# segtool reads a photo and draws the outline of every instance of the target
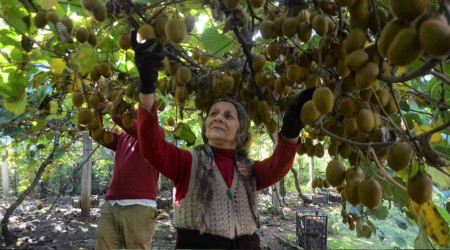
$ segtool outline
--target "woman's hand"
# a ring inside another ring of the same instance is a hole
[[[135,64],[138,70],[140,77],[139,89],[141,93],[146,94],[154,93],[156,88],[155,84],[158,78],[158,73],[155,69],[163,67],[163,60],[165,56],[162,45],[158,44],[154,45],[155,41],[154,39],[147,40],[143,43],[138,43],[136,39],[138,31],[134,30],[131,35],[131,41],[132,47],[135,52]]]
[[[292,138],[296,140],[300,133],[301,129],[303,129],[305,125],[301,122],[300,118],[300,114],[302,107],[304,103],[312,99],[312,97],[315,87],[311,87],[300,92],[291,103],[288,109],[283,118],[283,124],[281,128],[281,134],[284,138],[288,139]]]

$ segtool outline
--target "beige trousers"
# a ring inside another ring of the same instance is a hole
[[[118,249],[122,248],[131,249],[150,249],[156,221],[157,217],[157,212],[155,208],[141,205],[136,205],[122,206],[116,203],[113,207],[108,200],[105,200],[100,209],[100,218],[96,234],[96,249]]]

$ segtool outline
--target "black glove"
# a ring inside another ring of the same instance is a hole
[[[304,128],[305,125],[301,122],[300,118],[300,114],[302,107],[304,103],[312,99],[313,93],[316,88],[312,87],[304,90],[299,93],[291,103],[288,109],[283,118],[283,124],[281,128],[281,134],[288,138],[294,138],[299,136],[300,130]]]
[[[153,49],[149,50],[150,47],[155,43],[154,39],[147,40],[143,43],[138,43],[136,39],[137,35],[137,31],[133,29],[131,36],[131,41],[132,47],[135,52],[135,64],[138,70],[140,77],[139,89],[141,93],[145,94],[154,93],[156,88],[155,83],[158,78],[158,72],[154,69],[163,67],[163,60],[165,56],[162,45],[160,44],[156,44]]]

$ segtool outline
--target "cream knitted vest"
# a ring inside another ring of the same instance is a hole
[[[195,230],[199,230],[201,234],[206,233],[232,239],[236,236],[247,235],[252,235],[255,231],[259,222],[256,207],[257,202],[256,185],[256,181],[253,175],[245,176],[240,174],[235,167],[232,183],[230,189],[232,196],[231,200],[227,193],[228,188],[219,170],[216,166],[211,171],[211,159],[203,146],[196,149],[192,152],[193,160],[188,192],[186,196],[180,202],[180,206],[174,205],[174,217],[173,222],[175,227]],[[253,164],[253,160],[245,159],[248,165],[250,172]]]

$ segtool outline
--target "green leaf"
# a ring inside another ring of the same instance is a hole
[[[40,150],[41,150],[45,148],[45,145],[43,144],[39,144],[35,147]]]
[[[450,189],[450,178],[435,168],[431,167],[429,167],[428,169],[427,167],[427,172],[431,177],[433,181],[433,185],[434,184],[442,191]],[[443,139],[442,141],[445,143],[445,142]],[[447,150],[447,155],[448,153],[448,148]]]
[[[379,207],[373,210],[372,210],[375,216],[378,220],[384,220],[388,217],[389,213],[389,211],[387,207],[385,206],[379,206]]]
[[[74,58],[73,57],[72,62],[75,67],[82,76],[87,75],[98,63],[98,56],[97,52],[92,46],[88,44],[83,44],[85,45],[81,46],[78,52]]]
[[[395,219],[396,221],[397,226],[402,229],[405,230],[408,228],[406,222],[402,221],[398,219]]]
[[[21,46],[20,42],[14,39],[11,31],[9,30],[4,29],[0,30],[0,42],[3,46],[4,47],[8,45],[11,45],[15,47],[19,47]]]
[[[414,248],[417,249],[432,249],[432,245],[431,245],[427,236],[426,232],[423,227],[423,217],[421,216],[419,216],[418,221],[419,233],[414,242]]]
[[[223,56],[223,55],[231,46],[233,39],[225,35],[220,35],[217,28],[212,27],[205,30],[204,31],[201,36],[201,40],[205,48],[207,49],[208,53],[212,54],[216,56]]]
[[[401,248],[405,248],[407,247],[407,243],[406,241],[403,237],[397,236],[393,238],[393,241],[397,243],[400,247]]]
[[[59,148],[55,151],[54,156],[54,158],[55,160],[60,158],[64,156],[65,154],[65,150],[61,148]]]
[[[162,1],[158,0],[132,0],[133,3],[139,5],[152,4],[156,3],[160,3]]]
[[[24,131],[22,127],[8,127],[3,130],[3,135],[13,137],[20,134],[24,132]]]
[[[37,119],[37,120],[32,122],[32,131],[35,132],[39,131],[46,127],[46,126],[48,123],[48,121],[43,119]]]
[[[58,0],[36,0],[36,1],[43,9],[47,10],[51,10],[53,6],[57,4],[58,2]]]
[[[362,229],[358,229],[356,230],[357,232],[357,237],[361,237],[370,238],[372,234],[372,230],[371,230],[370,226],[366,225],[364,225],[360,228]]]
[[[375,176],[377,177],[375,177],[380,184],[382,188],[383,192],[383,198],[393,200],[393,201],[401,206],[407,206],[408,204],[408,196],[406,191],[400,188],[388,180]],[[406,187],[406,185],[404,181],[400,178],[396,177],[392,178],[398,183]]]
[[[192,131],[188,124],[184,123],[179,123],[175,129],[175,130],[173,133],[175,138],[177,139],[181,139],[185,141],[186,141],[188,147],[194,144],[196,139],[196,137],[194,133]]]
[[[20,115],[24,113],[26,111],[27,97],[27,93],[25,92],[23,92],[21,96],[16,98],[12,98],[6,99],[4,100],[3,104],[7,110],[16,115]]]
[[[25,76],[20,72],[14,71],[15,72],[11,72],[8,76],[8,80],[5,82],[1,82],[0,89],[0,94],[5,96],[3,97],[7,98],[10,98],[19,97],[23,94],[26,87],[27,83]]]
[[[22,18],[28,15],[25,10],[26,9],[19,7],[22,5],[18,3],[19,2],[12,0],[14,1],[8,1],[8,3],[4,2],[2,2],[2,8],[0,8],[0,13],[2,17],[7,24],[9,26],[13,28],[18,30],[21,33],[27,33],[29,27],[24,23]]]
[[[446,222],[448,225],[450,222],[450,213],[449,215],[448,211],[441,207],[437,205],[436,206],[437,210],[442,217]]]

